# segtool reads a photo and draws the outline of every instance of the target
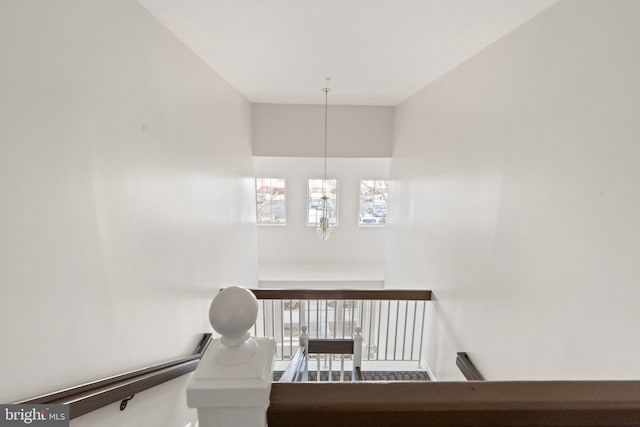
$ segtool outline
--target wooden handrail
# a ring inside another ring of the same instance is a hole
[[[335,354],[354,354],[354,339],[308,339],[308,353]]]
[[[211,333],[205,333],[191,355],[136,370],[71,387],[16,402],[18,404],[64,404],[70,406],[70,418],[72,419],[115,402],[119,401],[152,387],[195,370],[202,356],[212,341]]]
[[[367,290],[347,289],[251,289],[257,299],[288,300],[404,300],[422,300],[426,301],[431,300],[431,290],[412,290],[380,289]]]
[[[301,346],[286,368],[279,381],[282,382],[303,382],[308,381],[308,374],[307,370],[308,356],[311,354],[338,354],[342,355],[349,354],[353,355],[355,343],[353,339],[308,339],[306,347]],[[352,370],[352,379],[355,381],[362,381],[362,374],[359,366],[354,366]]]
[[[267,419],[269,427],[303,426],[308,427],[350,427],[356,425],[371,427],[464,426],[637,426],[640,422],[640,381],[548,381],[524,382],[468,382],[372,383],[273,383],[271,390]]]
[[[472,362],[466,352],[457,352],[456,365],[460,370],[467,380],[472,381],[483,381],[484,378]]]

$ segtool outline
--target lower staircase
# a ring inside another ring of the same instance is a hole
[[[362,381],[381,381],[386,382],[393,381],[414,382],[431,381],[431,380],[426,371],[361,371]],[[320,381],[324,382],[329,380],[329,371],[321,371],[320,376]],[[280,380],[284,371],[274,371],[273,379],[275,383]],[[309,374],[309,382],[314,382],[318,381],[316,372],[310,370]],[[344,381],[352,381],[352,373],[348,371],[344,371]],[[333,371],[332,378],[340,378],[340,371]]]

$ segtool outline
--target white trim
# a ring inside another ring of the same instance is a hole
[[[438,381],[433,372],[430,368],[426,363],[427,362],[423,363],[423,368],[424,370],[428,375],[432,382],[433,381]]]

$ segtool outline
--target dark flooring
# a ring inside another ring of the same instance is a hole
[[[362,371],[363,381],[431,381],[427,373],[423,371]],[[317,377],[317,371],[309,371],[309,382],[315,382]],[[274,371],[273,376],[274,382],[278,382],[283,373],[282,371]],[[328,381],[328,371],[321,371],[320,377],[321,381]],[[333,381],[340,381],[340,371],[333,371]],[[351,371],[345,371],[345,381],[351,381]]]

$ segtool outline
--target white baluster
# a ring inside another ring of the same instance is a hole
[[[251,338],[249,332],[256,320],[258,312],[258,303],[252,292],[240,286],[233,286],[222,290],[214,299],[210,307],[209,318],[214,329],[222,337],[213,341],[201,361],[187,388],[187,402],[189,407],[198,408],[199,426],[204,427],[266,427],[266,414],[273,375],[274,357],[276,346],[275,340],[266,338]]]
[[[361,334],[361,328],[357,326],[355,330],[354,343],[354,367],[361,368],[362,353],[363,341],[363,337]]]

